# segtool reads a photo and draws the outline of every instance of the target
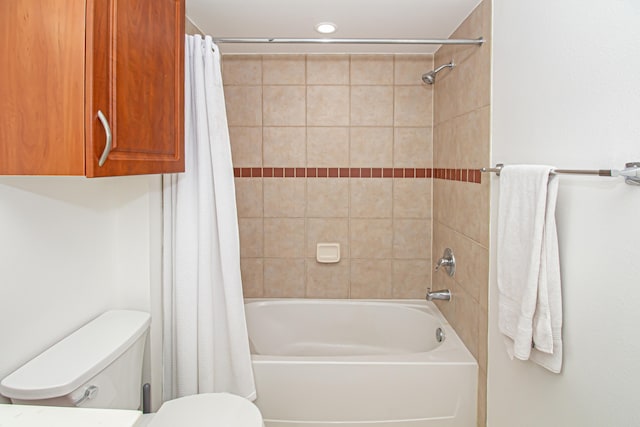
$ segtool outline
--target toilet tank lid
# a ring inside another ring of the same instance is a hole
[[[120,356],[144,334],[150,324],[150,315],[144,312],[127,310],[114,310],[106,312],[51,347],[15,371],[0,382],[0,393],[8,398],[30,400],[54,398],[68,394],[99,373]]]

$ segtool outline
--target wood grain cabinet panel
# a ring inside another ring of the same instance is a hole
[[[184,0],[13,0],[0,3],[0,55],[8,59],[0,79],[0,175],[85,175],[89,177],[178,172],[184,171]],[[106,131],[98,117],[99,110],[108,121],[112,135],[113,147],[102,167],[97,164],[106,146]]]

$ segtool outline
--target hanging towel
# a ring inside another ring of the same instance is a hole
[[[499,328],[504,337],[509,356],[524,360],[531,360],[553,372],[560,373],[562,365],[562,307],[559,259],[555,213],[558,185],[558,178],[551,173],[553,167],[533,165],[504,166],[500,175],[500,190],[498,220],[497,255],[497,270],[499,294]]]

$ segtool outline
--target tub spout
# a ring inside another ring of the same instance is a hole
[[[439,300],[450,301],[451,299],[451,293],[449,289],[435,291],[431,291],[431,290],[432,289],[428,288],[426,296],[427,301]]]

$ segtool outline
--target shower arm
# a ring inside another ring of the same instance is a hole
[[[455,65],[453,61],[449,62],[451,63],[445,64],[444,64],[434,70],[433,71],[434,74],[436,74],[442,70],[443,69],[448,67],[449,68],[453,68]]]

